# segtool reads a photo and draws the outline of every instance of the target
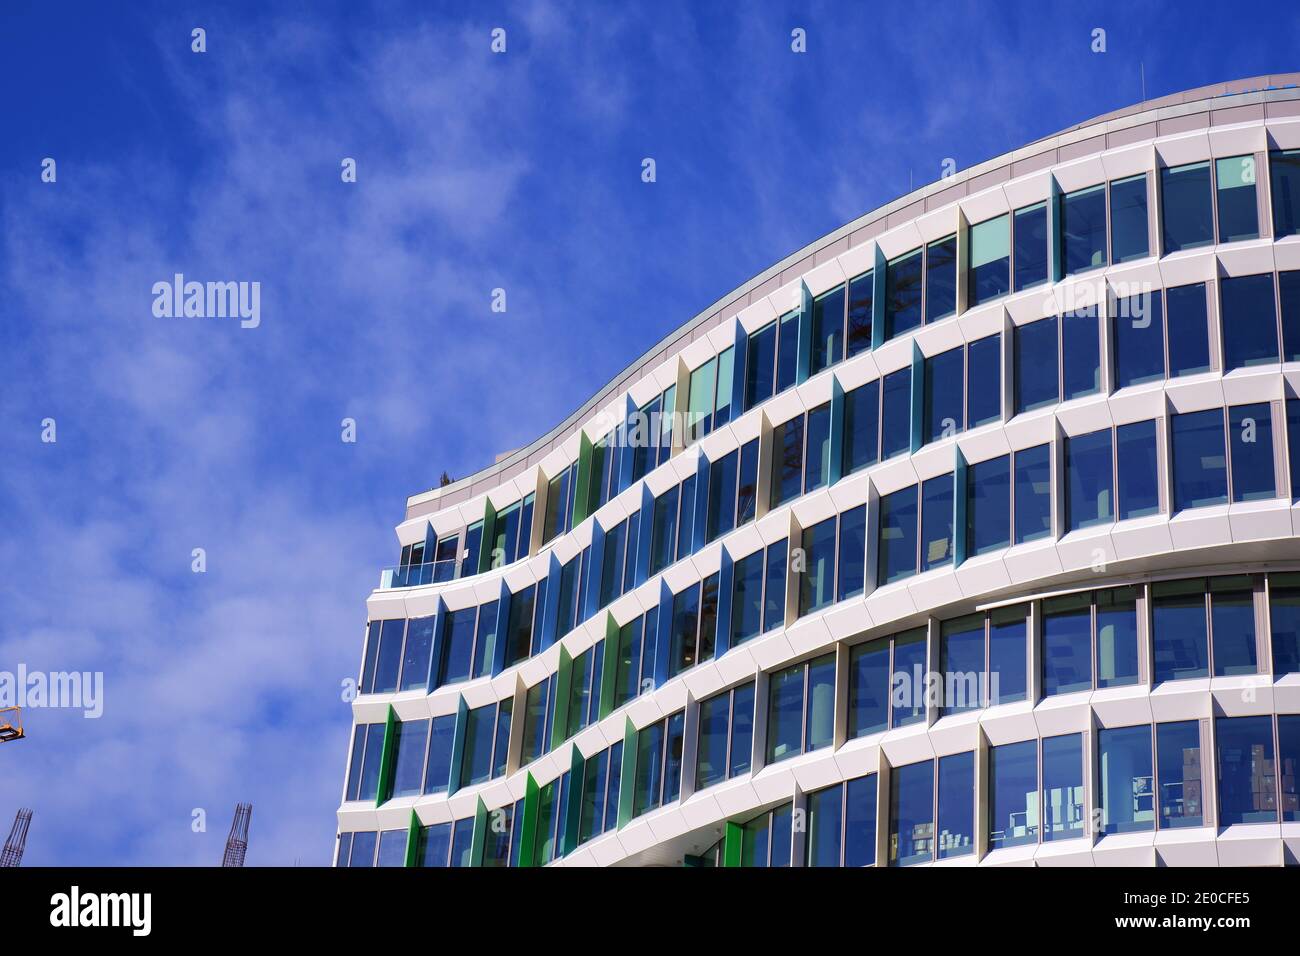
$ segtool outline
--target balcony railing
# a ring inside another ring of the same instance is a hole
[[[411,587],[454,580],[463,574],[462,562],[457,559],[448,559],[439,561],[385,568],[381,570],[380,589],[387,589]]]

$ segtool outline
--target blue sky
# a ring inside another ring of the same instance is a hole
[[[433,486],[444,469],[459,478],[551,428],[648,347],[753,274],[860,214],[938,176],[945,157],[964,167],[1140,98],[1139,62],[1151,97],[1218,81],[1300,68],[1300,13],[1272,6],[1267,23],[1181,3],[1176,19],[1153,5],[1002,3],[365,3],[6,2],[0,12],[0,528],[0,670],[103,671],[103,718],[55,708],[27,712],[29,740],[0,748],[0,834],[19,805],[35,807],[27,864],[217,864],[235,802],[254,802],[250,865],[327,864],[351,721],[340,682],[358,669],[367,593],[399,555],[393,532],[407,496]],[[154,317],[152,286],[179,271],[191,279],[260,281],[262,323]],[[507,29],[507,54],[489,53],[492,28]],[[790,52],[792,28],[807,29],[808,53]],[[358,182],[340,182],[342,158],[356,158]],[[190,52],[193,27],[207,30],[207,53]],[[341,419],[357,420],[356,444],[340,441]],[[1093,28],[1107,29],[1107,52],[1090,52]],[[640,181],[642,158],[656,159],[657,183]],[[489,309],[495,287],[507,289],[507,313]],[[207,573],[191,572],[191,551],[206,549]],[[57,160],[57,182],[41,182],[43,158]],[[45,418],[56,420],[57,442],[41,442]],[[191,826],[197,808],[208,812],[206,833]]]

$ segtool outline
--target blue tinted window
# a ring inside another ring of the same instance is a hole
[[[1000,420],[1002,399],[1001,382],[1001,336],[997,334],[968,343],[967,400],[967,427],[974,428],[987,423]]]
[[[1158,489],[1158,458],[1156,422],[1152,420],[1119,426],[1116,430],[1116,444],[1118,483],[1118,515],[1121,520],[1156,514],[1159,510]]]
[[[423,773],[427,747],[429,720],[398,721],[396,730],[392,797],[419,796],[423,790]]]
[[[924,676],[927,666],[926,658],[927,650],[926,633],[924,629],[917,629],[895,637],[893,644],[893,661],[890,682],[891,706],[890,725],[895,728],[921,722],[926,719],[926,706]]]
[[[1042,742],[1043,804],[1043,841],[1059,840],[1082,836],[1084,831],[1083,788],[1083,751],[1081,733],[1044,738]]]
[[[877,458],[880,382],[876,380],[867,383],[845,394],[844,442],[843,451],[844,459],[842,465],[843,474],[848,475],[875,462]]]
[[[969,466],[967,474],[968,494],[966,513],[967,527],[967,556],[975,556],[1009,546],[1011,528],[1010,455],[1003,456]]]
[[[841,360],[843,352],[846,288],[842,285],[814,299],[812,310],[812,326],[810,364],[810,374],[815,374]]]
[[[833,741],[835,702],[835,654],[831,653],[810,661],[808,665],[808,685],[806,705],[805,748],[806,752],[830,746]]]
[[[922,486],[921,570],[925,571],[951,563],[953,559],[954,485],[953,473],[925,480]]]
[[[943,695],[943,715],[979,709],[985,705],[981,692],[985,667],[984,614],[977,614],[943,622],[941,627],[940,650],[940,665],[944,680]]]
[[[800,414],[790,420],[775,427],[773,439],[772,489],[770,505],[773,509],[799,496],[802,491],[804,431],[804,415]]]
[[[729,768],[729,776],[735,776],[749,771],[751,767],[755,705],[755,685],[752,681],[735,689],[733,696],[733,705]]]
[[[383,620],[380,636],[378,656],[374,671],[374,682],[370,690],[375,693],[388,693],[397,691],[403,647],[403,640],[406,623],[404,619]]]
[[[1027,613],[1024,607],[996,608],[990,613],[989,636],[989,680],[988,695],[991,706],[1025,699],[1027,684]]]
[[[807,412],[807,447],[805,463],[805,476],[804,493],[829,485],[831,464],[830,447],[831,415],[829,402]]]
[[[492,775],[492,756],[497,713],[495,704],[469,710],[468,715],[461,781],[462,787],[487,781]]]
[[[1296,777],[1295,768],[1300,767],[1300,715],[1284,714],[1277,717],[1279,759],[1284,772],[1281,778],[1281,801],[1282,821],[1287,822],[1300,822],[1300,784]]]
[[[926,322],[932,322],[955,313],[957,280],[956,270],[957,242],[955,235],[927,245],[926,254]]]
[[[895,768],[890,776],[889,866],[904,866],[931,861],[933,854],[934,806],[934,761],[928,761]]]
[[[1232,500],[1236,502],[1274,498],[1276,491],[1274,473],[1271,409],[1268,402],[1247,405],[1231,406],[1229,410],[1229,429],[1232,487]]]
[[[911,451],[911,368],[907,367],[884,376],[883,394],[882,437],[882,459]]]
[[[839,867],[841,860],[841,844],[844,821],[844,798],[843,785],[836,785],[807,795],[807,828],[806,865],[810,867]]]
[[[1115,371],[1115,387],[1120,388],[1165,378],[1165,370],[1161,294],[1158,290],[1148,294],[1143,294],[1117,300],[1116,314],[1112,322],[1114,337]]]
[[[1098,733],[1099,765],[1098,785],[1102,834],[1111,834],[1151,830],[1154,825],[1154,798],[1151,733],[1149,724],[1130,727],[1100,729]]]
[[[1015,486],[1014,497],[1015,543],[1018,544],[1051,535],[1051,472],[1050,445],[1045,444],[1014,453]]]
[[[700,608],[700,583],[695,583],[673,597],[673,612],[669,661],[669,675],[672,676],[696,664],[696,639],[699,628]]]
[[[1049,599],[1043,602],[1042,648],[1043,697],[1092,689],[1091,599],[1088,594]]]
[[[1216,718],[1216,729],[1219,784],[1219,825],[1224,826],[1254,823],[1275,823],[1278,819],[1277,809],[1273,730],[1273,719],[1268,716],[1231,717]]]
[[[989,753],[989,850],[1038,842],[1038,781],[1037,740],[1028,741],[991,747]]]
[[[1014,328],[1014,368],[1015,410],[1017,414],[1057,402],[1059,397],[1057,334],[1057,321],[1054,316]]]
[[[1226,371],[1254,365],[1272,363],[1279,361],[1273,281],[1273,274],[1261,274],[1220,279],[1221,315],[1224,345],[1224,365]]]
[[[741,446],[737,498],[737,507],[736,526],[744,525],[756,517],[759,455],[759,443],[757,439],[753,439]]]
[[[1203,821],[1202,810],[1202,781],[1199,726],[1198,721],[1190,720],[1181,722],[1156,724],[1156,742],[1160,829],[1201,826]]]
[[[707,540],[711,541],[731,530],[735,525],[738,466],[738,451],[734,450],[709,465],[709,479],[707,525]],[[605,548],[608,555],[610,542],[607,536]]]
[[[837,571],[838,579],[836,600],[842,601],[862,593],[864,589],[866,542],[866,506],[859,506],[841,514],[839,520],[839,538]]]
[[[1161,204],[1165,254],[1213,243],[1213,214],[1211,206],[1211,175],[1208,161],[1161,169]]]
[[[875,865],[876,857],[877,779],[875,774],[847,781],[845,833],[845,867],[859,867]]]
[[[474,676],[481,677],[490,674],[492,668],[491,651],[496,632],[499,602],[494,600],[479,606],[478,622],[475,640],[475,653]],[[544,581],[538,585],[544,585]]]
[[[731,619],[732,631],[730,644],[734,646],[757,636],[761,630],[763,551],[759,550],[735,561],[733,573],[734,587]]]
[[[854,646],[850,655],[849,698],[849,736],[854,738],[884,730],[888,722],[890,663],[890,641],[882,640]]]
[[[747,348],[745,396],[746,409],[753,407],[773,396],[775,385],[775,368],[777,325],[773,322],[749,336]]]
[[[449,862],[452,826],[451,822],[447,822],[422,828],[419,847],[419,858],[421,867],[447,867]]]
[[[1224,503],[1227,501],[1227,476],[1225,456],[1223,412],[1217,408],[1204,411],[1173,415],[1171,419],[1171,437],[1175,512],[1188,508]]]
[[[1106,189],[1104,183],[1061,196],[1060,207],[1061,218],[1060,229],[1062,267],[1066,276],[1107,265],[1106,222]]]
[[[1256,161],[1253,155],[1216,159],[1216,187],[1218,230],[1218,242],[1223,243],[1259,238],[1259,227],[1256,194]]]
[[[374,865],[374,859],[378,834],[373,831],[360,831],[352,834],[350,859],[348,865],[350,867],[370,867]]]
[[[1211,623],[1213,658],[1213,672],[1215,676],[1229,676],[1257,673],[1253,586],[1251,577],[1246,575],[1211,579]]]
[[[831,604],[834,599],[834,580],[836,540],[836,519],[832,517],[802,531],[802,544],[805,554],[806,567],[800,577],[800,587],[799,610],[800,616],[820,610]]]
[[[924,360],[924,442],[929,443],[954,434],[962,430],[963,423],[964,359],[964,350],[959,347]]]
[[[1066,496],[1067,502],[1066,528],[1071,531],[1115,520],[1112,505],[1112,436],[1109,428],[1065,439]]]
[[[1045,202],[1017,210],[1014,216],[1014,265],[1015,291],[1019,291],[1048,281],[1047,207]]]
[[[881,497],[879,504],[879,543],[880,583],[885,584],[916,574],[917,566],[918,502],[916,485]]]
[[[1010,224],[1008,215],[1004,215],[970,226],[970,272],[968,289],[971,307],[994,299],[1007,293],[1010,286]]]
[[[674,486],[655,499],[652,523],[652,535],[649,574],[653,575],[673,562],[675,553],[680,490],[680,486]]]
[[[1113,262],[1120,263],[1141,258],[1149,255],[1149,242],[1147,204],[1147,178],[1144,173],[1130,178],[1115,181],[1110,184],[1111,241]]]
[[[1288,452],[1289,469],[1291,485],[1290,492],[1292,499],[1300,499],[1300,399],[1287,399],[1286,405]]]
[[[1067,400],[1100,391],[1100,331],[1096,308],[1094,307],[1065,314],[1061,320],[1063,368],[1062,372],[1063,398]]]
[[[1283,271],[1278,273],[1279,295],[1279,302],[1282,321],[1285,360],[1291,362],[1300,361],[1300,270],[1295,271]]]
[[[381,867],[404,867],[406,846],[408,833],[404,828],[380,832],[377,861],[376,866]]]
[[[446,791],[449,786],[456,718],[453,713],[432,718],[424,783],[424,793],[428,794]]]
[[[1164,293],[1168,334],[1169,374],[1173,376],[1206,372],[1210,370],[1207,298],[1205,283],[1198,283],[1166,289]]]
[[[769,707],[767,733],[767,763],[773,763],[802,753],[804,666],[799,665],[771,674],[769,682]]]
[[[727,744],[730,704],[730,693],[724,693],[705,700],[700,703],[699,711],[696,783],[698,789],[706,788],[726,778],[727,756]]]
[[[637,748],[633,816],[639,815],[660,805],[662,800],[662,786],[664,769],[663,754],[665,723],[660,721],[640,730],[637,735]]]
[[[872,326],[874,291],[874,274],[869,272],[850,280],[849,289],[846,353],[849,358],[870,349],[872,342]]]
[[[1096,649],[1097,687],[1102,688],[1135,684],[1138,678],[1138,662],[1136,589],[1128,586],[1096,593],[1097,638]]]
[[[1300,574],[1274,574],[1268,579],[1273,673],[1277,675],[1300,672]]]
[[[1272,212],[1275,238],[1300,233],[1300,150],[1270,152],[1270,165]]]
[[[975,849],[974,826],[974,756],[972,751],[939,758],[938,766],[937,821],[937,857],[941,859],[961,856],[973,853]]]
[[[776,392],[780,393],[794,385],[796,379],[799,330],[799,312],[789,312],[780,318],[777,352],[776,383]]]
[[[402,668],[401,683],[401,690],[427,687],[429,677],[429,666],[433,640],[435,620],[433,616],[414,619],[409,622]]]
[[[1155,683],[1208,676],[1207,624],[1204,584],[1200,579],[1189,581],[1164,582],[1152,584],[1152,634]]]
[[[922,325],[922,250],[918,249],[886,264],[886,292],[884,340],[888,340]]]
[[[771,545],[767,548],[764,599],[764,633],[779,627],[784,623],[785,612],[786,562],[788,546],[784,540]]]

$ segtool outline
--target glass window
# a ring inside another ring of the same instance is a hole
[[[728,775],[733,777],[747,772],[751,769],[755,704],[755,685],[752,681],[733,690],[729,768]]]
[[[1211,174],[1208,160],[1195,163],[1161,169],[1163,235],[1165,254],[1213,243],[1213,214],[1211,206]]]
[[[807,794],[807,824],[806,867],[838,867],[841,863],[841,850],[844,821],[844,787],[840,784]]]
[[[925,571],[953,563],[954,483],[953,473],[927,479],[922,485],[921,570]]]
[[[446,868],[449,864],[451,846],[452,826],[450,821],[421,828],[418,853],[419,853],[420,866]]]
[[[911,368],[907,367],[884,376],[883,392],[882,437],[882,459],[911,451]]]
[[[991,747],[989,751],[989,846],[990,850],[1038,842],[1039,825],[1037,740],[1020,742]]]
[[[352,834],[350,859],[348,865],[350,867],[373,867],[378,835],[375,831],[360,831]]]
[[[1042,742],[1043,799],[1043,841],[1068,839],[1084,835],[1083,786],[1083,750],[1081,733],[1044,738]]]
[[[957,250],[957,241],[954,235],[927,245],[926,253],[926,322],[932,322],[955,313],[957,280],[956,268]]]
[[[780,318],[776,374],[776,393],[781,393],[794,385],[797,372],[797,359],[799,332],[799,311],[791,311]]]
[[[873,774],[847,781],[846,787],[845,840],[845,867],[873,866],[876,860],[877,776]]]
[[[786,611],[786,599],[787,557],[788,545],[784,540],[770,545],[767,549],[764,594],[764,614],[763,629],[765,633],[783,625]]]
[[[963,421],[964,363],[964,349],[959,347],[924,360],[923,401],[924,442],[928,443],[954,435],[962,430]]]
[[[802,531],[802,544],[806,566],[800,578],[799,616],[819,611],[834,602],[835,557],[836,545],[836,518],[830,517]]]
[[[1232,495],[1233,502],[1269,499],[1275,497],[1276,491],[1274,474],[1273,445],[1270,403],[1265,402],[1247,405],[1231,406],[1229,410],[1229,425]]]
[[[855,738],[886,729],[888,722],[890,667],[890,641],[886,639],[857,645],[850,650],[849,699],[849,737]]]
[[[1027,609],[1023,607],[996,608],[990,612],[989,631],[989,681],[988,696],[991,705],[1009,703],[1025,699],[1027,688]]]
[[[1173,466],[1174,511],[1223,503],[1227,502],[1227,479],[1223,413],[1219,408],[1204,411],[1173,415],[1171,419],[1171,454]]]
[[[747,346],[745,390],[746,409],[752,408],[772,397],[775,386],[775,371],[777,326],[774,321],[749,336]]]
[[[879,536],[878,548],[880,568],[879,574],[881,583],[888,584],[917,573],[917,534],[918,530],[917,497],[917,485],[880,497],[879,506]]]
[[[496,723],[496,705],[487,705],[469,710],[468,716],[462,768],[461,785],[468,786],[484,782],[492,777],[492,757]]]
[[[1065,439],[1066,497],[1067,510],[1066,519],[1067,532],[1115,520],[1112,505],[1112,437],[1110,428]]]
[[[696,477],[692,475],[681,483],[681,501],[676,558],[680,560],[693,552],[694,545],[694,524],[696,484]]]
[[[1272,211],[1275,238],[1300,233],[1300,150],[1270,152],[1269,160],[1270,164]]]
[[[661,805],[662,799],[661,792],[664,768],[663,760],[665,721],[659,721],[637,732],[637,751],[635,775],[634,816],[638,816]]]
[[[845,394],[844,447],[843,474],[848,475],[877,461],[879,405],[880,383],[876,380],[867,383]]]
[[[967,504],[966,511],[967,554],[971,557],[1008,547],[1010,540],[1011,529],[1010,456],[1004,455],[985,462],[969,465],[967,475]]]
[[[1155,291],[1120,299],[1116,303],[1116,314],[1112,322],[1114,338],[1115,372],[1115,388],[1120,388],[1163,379],[1165,372],[1161,292]]]
[[[799,496],[802,490],[804,430],[804,415],[801,414],[774,428],[771,507],[775,508]]]
[[[376,866],[381,867],[401,867],[405,865],[405,859],[408,831],[403,829],[383,830],[379,836],[378,854]]]
[[[1193,720],[1179,722],[1156,724],[1156,737],[1158,788],[1160,813],[1158,826],[1163,829],[1201,826],[1203,822],[1199,723]]]
[[[926,655],[926,633],[924,628],[918,628],[896,636],[893,640],[893,661],[889,689],[891,700],[890,722],[892,729],[924,721],[926,717],[925,682],[924,677],[927,668]]]
[[[809,411],[807,417],[807,442],[804,469],[804,494],[825,486],[830,483],[830,443],[831,419],[829,402]]]
[[[739,480],[737,496],[736,525],[741,526],[755,519],[757,496],[759,456],[759,443],[756,438],[742,445],[740,451]]]
[[[886,295],[884,341],[889,340],[922,325],[922,250],[918,249],[887,263],[886,271]]]
[[[1214,672],[1214,676],[1227,676],[1257,673],[1253,583],[1249,575],[1213,578],[1210,582],[1211,602],[1210,615]]]
[[[492,665],[492,648],[496,633],[499,601],[495,600],[485,603],[478,608],[478,620],[475,641],[474,677],[482,677],[491,673]]]
[[[1154,663],[1154,682],[1204,677],[1208,676],[1207,626],[1204,582],[1200,578],[1187,581],[1160,582],[1152,585],[1152,616]]]
[[[1110,183],[1111,246],[1113,262],[1120,263],[1149,256],[1149,243],[1147,201],[1147,178],[1145,173]]]
[[[769,679],[769,707],[767,733],[767,763],[771,764],[802,753],[804,665],[798,665],[772,674]]]
[[[1273,673],[1277,675],[1300,672],[1300,573],[1270,575],[1268,581]]]
[[[392,797],[419,796],[423,790],[423,773],[428,741],[429,719],[397,722],[396,729]]]
[[[1062,195],[1060,205],[1061,220],[1060,229],[1062,267],[1066,276],[1107,265],[1106,193],[1105,183],[1095,186]]]
[[[354,727],[353,744],[345,799],[349,801],[377,799],[380,765],[385,727],[384,723],[371,724],[359,724]]]
[[[868,272],[851,280],[849,284],[848,327],[846,347],[847,357],[851,358],[871,348],[874,289],[874,276],[872,272]]]
[[[1259,227],[1256,194],[1256,163],[1253,155],[1216,159],[1216,190],[1218,221],[1218,242],[1223,243],[1259,238]]]
[[[720,427],[728,422],[732,418],[731,400],[734,382],[735,361],[734,348],[728,347],[718,354],[717,390],[714,411],[714,428]]]
[[[1278,746],[1281,769],[1281,801],[1282,821],[1287,822],[1300,822],[1300,795],[1297,778],[1300,773],[1300,715],[1286,714],[1278,716]]]
[[[369,637],[369,643],[372,648],[376,646],[376,625],[378,625],[377,657],[371,667],[366,667],[372,676],[372,680],[365,688],[364,693],[392,693],[398,689],[400,667],[402,659],[404,633],[406,625],[406,619],[392,619],[379,622],[372,622]]]
[[[1092,689],[1092,644],[1091,599],[1089,594],[1077,594],[1044,600],[1043,605],[1042,642],[1043,697]]]
[[[969,343],[967,347],[967,428],[975,428],[981,425],[1000,420],[1002,415],[1001,352],[1001,337],[999,333]]]
[[[1159,510],[1158,479],[1158,455],[1156,422],[1152,420],[1121,425],[1116,430],[1116,444],[1118,483],[1118,517],[1122,520],[1157,514]]]
[[[1207,295],[1205,283],[1199,283],[1164,289],[1169,357],[1169,376],[1203,373],[1210,371]]]
[[[759,635],[761,629],[763,566],[763,551],[759,550],[736,561],[733,570],[733,590],[731,625],[731,646],[736,646]]]
[[[401,676],[401,691],[427,687],[429,676],[429,664],[433,641],[435,617],[430,616],[410,620],[405,645]]]
[[[1278,272],[1279,301],[1282,323],[1284,350],[1284,360],[1290,362],[1300,361],[1300,270]]]
[[[1097,634],[1096,651],[1097,687],[1102,688],[1135,684],[1138,678],[1138,661],[1136,589],[1132,587],[1122,587],[1096,593],[1096,622]]]
[[[1269,715],[1243,717],[1220,717],[1216,719],[1216,729],[1219,787],[1219,826],[1256,823],[1274,823],[1278,822],[1274,754],[1273,719]]]
[[[1085,309],[1065,313],[1061,320],[1063,366],[1062,371],[1063,399],[1068,400],[1100,391],[1100,325],[1095,305]]]
[[[1015,410],[1016,414],[1056,403],[1059,399],[1057,321],[1054,316],[1014,327]]]
[[[450,611],[446,616],[444,628],[445,641],[438,684],[443,685],[464,681],[470,679],[478,607]]]
[[[530,655],[536,586],[531,585],[523,590],[510,596],[505,666],[508,667],[525,659]]]
[[[1098,733],[1099,767],[1098,785],[1101,813],[1101,830],[1104,835],[1151,830],[1154,825],[1154,804],[1151,731],[1149,724],[1130,727],[1100,729]]]
[[[1048,536],[1052,533],[1051,496],[1051,468],[1050,445],[1045,444],[1014,452],[1015,485],[1014,492],[1015,543],[1019,544]]]
[[[969,236],[971,245],[970,256],[969,303],[971,307],[990,301],[1006,294],[1010,287],[1010,229],[1009,216],[1006,214],[971,226]]]
[[[889,858],[889,866],[904,866],[931,861],[933,854],[934,809],[934,761],[928,760],[920,763],[894,768],[890,775]]]
[[[1047,204],[1043,202],[1016,210],[1014,216],[1014,265],[1015,291],[1020,291],[1048,281]]]
[[[1290,480],[1290,493],[1293,500],[1300,499],[1300,399],[1287,399],[1286,404],[1288,453]]]
[[[700,584],[697,583],[674,595],[670,653],[669,660],[669,677],[674,676],[692,667],[696,662],[696,644],[700,614]]]
[[[713,415],[716,386],[717,362],[715,357],[690,373],[689,383],[687,444],[709,433],[713,430]]]
[[[682,773],[682,761],[684,750],[684,712],[680,711],[667,718],[665,722],[666,728],[664,786],[663,803],[667,804],[679,799]]]
[[[652,536],[649,574],[653,575],[673,562],[676,543],[680,486],[674,486],[655,499],[652,521]]]
[[[731,530],[735,525],[738,451],[733,450],[709,465],[709,477],[707,527],[707,540],[712,541]],[[606,547],[610,544],[607,538]]]
[[[831,653],[810,661],[808,665],[808,687],[806,704],[805,753],[830,746],[833,741],[833,729],[835,705],[835,654]]]
[[[939,758],[937,789],[937,856],[940,860],[972,854],[975,849],[974,826],[974,752],[965,752]]]
[[[814,299],[812,309],[812,337],[810,360],[810,374],[815,374],[841,360],[843,348],[846,288],[842,285]]]
[[[1223,278],[1220,282],[1221,315],[1224,344],[1224,365],[1227,372],[1238,368],[1278,362],[1279,358],[1273,274],[1261,274]]]
[[[425,769],[423,792],[429,794],[447,791],[449,784],[456,719],[456,714],[448,714],[432,718],[430,730],[427,759]]]
[[[837,574],[838,580],[836,600],[842,601],[863,593],[864,587],[866,556],[866,506],[860,506],[841,514],[839,518],[839,534]]]
[[[944,680],[942,713],[946,715],[979,709],[985,705],[981,692],[985,668],[985,618],[982,613],[942,622],[941,627],[940,650],[941,668]]]

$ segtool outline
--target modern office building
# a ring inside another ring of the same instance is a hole
[[[370,596],[336,854],[337,865],[1285,865],[1300,853],[1300,73],[1199,89],[1115,112],[948,177],[875,210],[783,260],[712,305],[642,357],[555,430],[468,479],[409,498],[397,535],[402,559]]]

